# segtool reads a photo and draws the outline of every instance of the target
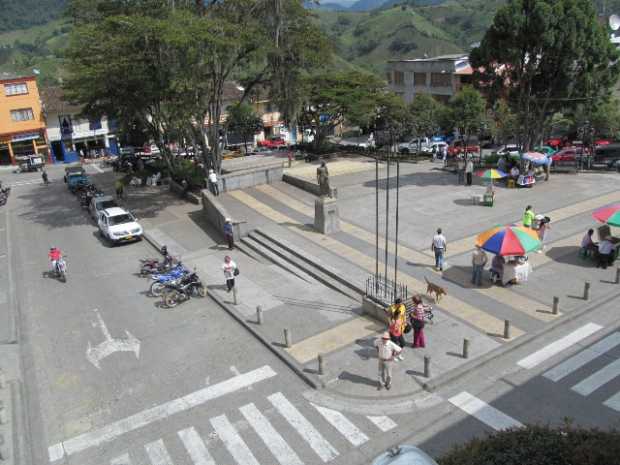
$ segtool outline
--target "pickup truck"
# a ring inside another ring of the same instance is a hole
[[[69,190],[74,193],[78,186],[90,183],[89,177],[82,172],[74,172],[72,173],[67,173],[66,177],[67,179],[67,185]]]
[[[461,154],[465,152],[465,141],[457,140],[452,143],[448,148],[448,155],[453,156]],[[467,143],[467,147],[466,149],[468,154],[480,154],[480,147],[477,141],[471,141]]]

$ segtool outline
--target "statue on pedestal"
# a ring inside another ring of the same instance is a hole
[[[317,181],[319,185],[320,191],[320,197],[331,197],[331,190],[329,182],[329,173],[325,162],[323,161],[317,169]]]

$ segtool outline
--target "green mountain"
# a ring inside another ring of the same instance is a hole
[[[47,24],[49,21],[57,19],[61,16],[67,2],[66,0],[0,0],[0,10],[2,13],[0,16],[0,33],[10,31],[28,28],[34,26]]]

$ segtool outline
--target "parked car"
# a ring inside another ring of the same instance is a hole
[[[92,198],[88,208],[89,209],[89,213],[93,219],[93,220],[97,221],[100,212],[104,210],[109,208],[118,207],[118,205],[112,196],[106,195],[96,196]]]
[[[614,168],[620,170],[620,144],[610,144],[602,146],[596,148],[595,151],[592,163],[595,165],[603,165],[608,168],[612,169]]]
[[[66,175],[68,189],[74,194],[76,190],[79,186],[90,184],[90,178],[86,175],[84,171],[75,171],[77,172],[72,172]]]
[[[594,141],[594,146],[597,147],[609,145],[613,143],[613,140],[609,139],[598,139]]]
[[[101,235],[113,244],[135,240],[140,240],[143,233],[143,229],[132,214],[120,207],[113,207],[100,211],[98,219],[98,225]]]
[[[582,155],[583,151],[577,147],[569,147],[561,150],[552,155],[551,157],[554,163],[559,162],[578,161]]]
[[[422,152],[431,154],[432,153],[439,153],[439,152],[442,147],[446,147],[446,148],[450,145],[445,142],[441,141],[437,142],[432,142],[430,146],[425,146],[422,148]]]
[[[465,153],[465,149],[468,154],[480,154],[480,147],[477,140],[471,140],[466,143],[464,140],[455,140],[448,148],[448,155],[453,156]]]
[[[506,144],[501,147],[496,153],[501,156],[505,156],[516,157],[520,155],[521,151],[521,147],[520,147],[516,144]]]
[[[534,148],[533,150],[537,152],[542,153],[549,157],[550,156],[556,153],[556,150],[552,147],[545,145],[543,146],[539,146]]]
[[[83,167],[81,166],[71,166],[65,168],[64,182],[67,183],[68,177],[70,174],[79,173],[83,175],[87,175]]]
[[[43,168],[44,164],[42,157],[38,155],[28,155],[26,156],[16,157],[16,159],[19,163],[19,168],[20,172],[28,172],[37,171]]]
[[[285,146],[286,142],[283,138],[279,137],[273,137],[260,141],[256,144],[260,147],[264,147],[274,149],[281,146]]]
[[[430,149],[432,143],[430,139],[426,137],[420,138],[414,138],[406,142],[398,144],[398,151],[404,153],[408,153],[420,151],[424,151]]]

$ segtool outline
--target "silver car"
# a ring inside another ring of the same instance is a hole
[[[372,463],[372,465],[439,465],[430,456],[417,447],[408,445],[402,445],[390,449],[375,459]]]

